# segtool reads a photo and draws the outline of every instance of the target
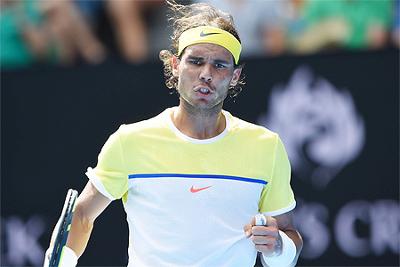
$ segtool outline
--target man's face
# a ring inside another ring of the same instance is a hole
[[[213,44],[196,44],[186,48],[180,60],[174,57],[172,60],[173,74],[178,77],[178,84],[177,89],[184,104],[189,104],[192,108],[209,109],[217,107],[222,107],[223,102],[227,95],[229,86],[234,86],[240,78],[241,68],[234,69],[234,65],[233,58],[230,52],[221,46]]]

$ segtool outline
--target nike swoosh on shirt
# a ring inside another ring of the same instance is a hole
[[[212,32],[208,33],[204,33],[202,30],[200,33],[200,37],[203,37],[216,34],[221,34],[219,33]]]
[[[204,187],[200,188],[194,188],[193,185],[190,189],[191,194],[192,193],[196,193],[203,190],[210,188],[211,186]]]

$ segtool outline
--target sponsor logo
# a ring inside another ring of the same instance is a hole
[[[212,32],[208,33],[204,33],[202,30],[200,33],[200,37],[205,37],[211,35],[219,34],[221,33],[216,33]]]
[[[269,101],[269,110],[259,118],[258,123],[278,133],[284,142],[293,170],[297,177],[307,181],[319,189],[324,189],[329,183],[342,169],[359,155],[364,145],[365,139],[365,128],[363,120],[357,111],[352,97],[349,91],[337,88],[327,80],[314,74],[308,67],[302,66],[295,71],[287,84],[274,86]]]
[[[196,193],[200,191],[205,190],[211,187],[211,186],[204,187],[198,188],[194,188],[194,187],[193,185],[190,189],[191,194],[192,193]]]
[[[2,262],[1,266],[38,266],[43,264],[45,250],[40,243],[44,240],[48,240],[48,237],[44,238],[43,237],[46,233],[46,229],[50,229],[42,215],[35,215],[32,216],[26,220],[16,214],[12,216],[4,217],[1,218],[1,238],[2,244],[1,255],[0,257]]]
[[[353,200],[346,203],[337,210],[330,209],[323,203],[309,202],[298,198],[298,205],[294,211],[294,221],[295,225],[303,237],[304,243],[300,257],[307,260],[314,260],[322,257],[329,258],[328,254],[332,255],[332,248],[333,246],[343,254],[351,258],[356,258],[367,257],[363,261],[368,261],[368,256],[381,257],[388,263],[395,258],[394,255],[400,254],[400,241],[399,237],[400,221],[400,205],[397,200],[383,199],[379,199],[371,201],[361,200]]]

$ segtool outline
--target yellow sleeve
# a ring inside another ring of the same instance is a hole
[[[119,130],[111,135],[104,145],[98,157],[98,161],[97,166],[93,169],[89,168],[86,174],[97,189],[104,195],[112,200],[121,198],[128,189],[128,175],[126,171],[124,158]]]
[[[259,206],[259,211],[268,215],[273,216],[282,214],[288,212],[294,208],[296,203],[294,197],[292,189],[290,185],[291,171],[289,160],[285,149],[281,139],[277,135],[276,143],[273,160],[272,175],[269,180],[269,181],[265,186],[261,195]]]

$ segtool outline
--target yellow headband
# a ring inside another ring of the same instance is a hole
[[[183,32],[179,38],[178,52],[178,56],[180,56],[182,52],[187,46],[200,43],[210,43],[219,45],[227,49],[233,56],[236,64],[238,64],[241,51],[241,45],[239,41],[230,33],[226,31],[219,28],[208,26],[199,26],[201,27],[192,28]]]

